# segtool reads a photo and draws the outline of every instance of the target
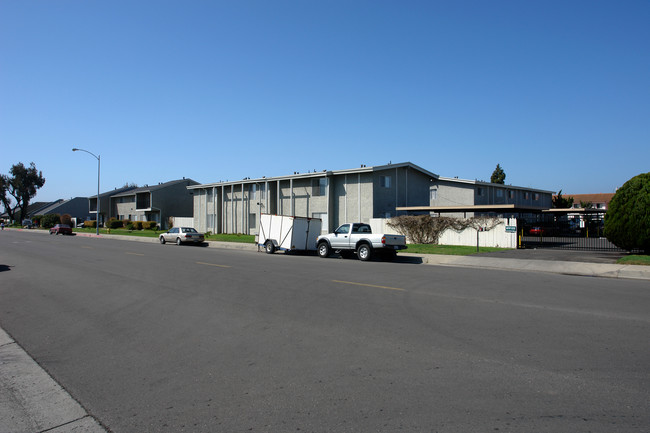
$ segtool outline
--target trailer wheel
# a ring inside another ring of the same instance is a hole
[[[270,240],[265,243],[265,250],[267,254],[272,254],[274,253],[276,249],[275,246],[272,241],[271,242]]]
[[[330,247],[328,243],[326,242],[322,242],[318,244],[318,255],[322,258],[327,258],[330,254]]]
[[[371,259],[372,255],[372,251],[371,247],[367,244],[364,243],[359,246],[357,250],[357,255],[360,261],[367,261]]]

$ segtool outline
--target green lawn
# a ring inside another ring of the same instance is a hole
[[[99,235],[121,235],[143,237],[150,237],[155,238],[165,231],[143,230],[136,230],[130,231],[126,229],[110,229],[110,234],[108,229],[100,228]],[[254,242],[254,235],[228,234],[214,234],[212,235],[206,236],[206,240],[211,241],[231,242],[252,243]],[[96,228],[77,228],[72,230],[77,233],[81,233],[96,234]]]
[[[208,236],[207,235],[206,240],[211,241],[231,242],[250,243],[254,243],[255,235],[231,234],[212,234]]]
[[[163,231],[145,230],[136,230],[130,231],[126,229],[112,229],[100,228],[99,232],[101,236],[102,235],[122,235],[142,237],[149,237],[156,238]],[[79,233],[96,234],[97,232],[96,228],[75,228],[72,232]]]
[[[643,265],[650,266],[650,255],[629,255],[618,260],[616,264],[635,265]]]

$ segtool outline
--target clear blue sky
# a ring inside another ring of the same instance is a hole
[[[613,192],[631,177],[650,170],[650,2],[646,0],[614,1],[316,1],[0,0],[0,172],[7,174],[12,164],[34,162],[47,181],[34,200],[44,201],[96,194],[96,161],[90,155],[70,150],[77,146],[102,156],[102,192],[130,183],[141,185],[188,177],[203,183],[329,169],[341,169],[410,161],[441,176],[488,180],[498,162],[508,175],[505,183],[567,193]]]

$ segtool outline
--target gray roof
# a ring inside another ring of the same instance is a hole
[[[196,185],[199,183],[189,178],[184,178],[154,185],[146,185],[142,187],[133,188],[127,191],[122,192],[115,194],[111,194],[111,197],[119,197],[130,196],[134,195],[138,193],[146,192],[150,192],[162,189],[178,184],[188,183],[191,185]]]
[[[259,183],[268,181],[272,181],[307,178],[320,177],[331,175],[339,175],[374,172],[405,167],[409,167],[421,172],[428,176],[437,179],[439,176],[410,162],[367,167],[365,166],[358,168],[339,170],[327,170],[302,173],[295,173],[291,175],[272,177],[264,177],[255,179],[247,178],[241,180],[233,181],[218,182],[188,186],[188,189],[194,189],[207,188],[215,186],[232,185],[238,185],[244,183]]]

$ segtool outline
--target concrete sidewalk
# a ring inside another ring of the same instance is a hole
[[[106,431],[94,418],[57,383],[0,327],[0,431],[16,433],[22,432],[81,433],[101,433]]]
[[[610,264],[604,263],[594,263],[579,261],[517,259],[509,258],[499,258],[479,255],[465,256],[436,255],[430,254],[423,255],[404,253],[400,253],[398,257],[416,257],[421,259],[423,264],[433,265],[466,267],[515,271],[542,272],[570,275],[596,277],[619,278],[650,280],[650,267],[646,266]]]

